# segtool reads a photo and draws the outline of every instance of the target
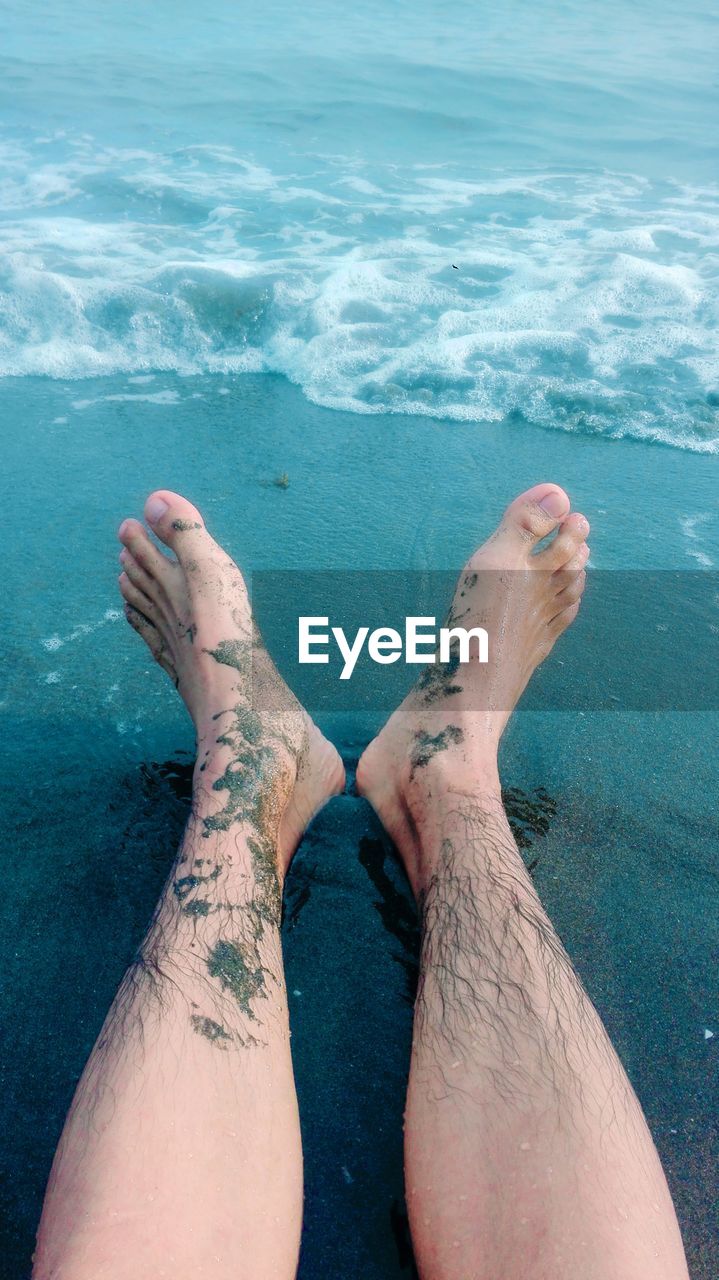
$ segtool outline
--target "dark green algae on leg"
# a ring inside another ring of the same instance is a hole
[[[455,677],[460,666],[459,642],[455,639],[451,642],[449,662],[429,665],[420,677],[417,684],[417,688],[421,693],[426,704],[431,704],[440,700],[462,692],[462,685],[456,683]]]
[[[201,523],[196,521],[190,521],[182,519],[177,519],[172,522],[172,529],[179,532],[187,532],[193,530],[201,529],[203,527]]]
[[[213,870],[208,874],[203,874],[196,872],[179,877],[173,884],[173,892],[179,903],[181,913],[186,916],[205,917],[218,908],[219,904],[201,896],[190,896],[197,890],[201,890],[210,886],[220,877],[222,868],[220,864],[216,864]],[[205,860],[195,860],[195,866],[203,865]]]
[[[234,668],[241,674],[245,675],[249,674],[252,656],[253,643],[251,639],[234,639],[221,641],[215,649],[204,650],[221,665],[225,665]]]
[[[190,1019],[193,1030],[221,1048],[226,1048],[232,1038],[222,1025],[211,1018],[203,1015],[192,1014]]]
[[[415,733],[415,741],[411,756],[411,777],[420,768],[426,767],[434,756],[441,752],[448,750],[452,745],[460,744],[464,738],[463,730],[456,725],[450,725],[434,736],[421,729]]]
[[[242,1011],[250,1020],[257,1021],[256,1017],[251,1007],[251,1001],[257,997],[266,998],[265,981],[265,972],[259,962],[259,958],[255,951],[249,964],[240,943],[220,939],[212,949],[206,964],[211,977],[219,979],[223,989],[230,991]]]

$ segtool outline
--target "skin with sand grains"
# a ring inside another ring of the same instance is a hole
[[[260,955],[260,944],[266,933],[280,929],[281,891],[277,846],[283,802],[292,784],[292,763],[300,761],[305,742],[304,726],[298,710],[290,706],[279,728],[275,721],[265,728],[259,714],[241,697],[233,707],[212,714],[216,737],[207,747],[199,768],[222,805],[210,813],[194,809],[191,821],[198,825],[200,840],[214,842],[215,859],[193,858],[189,872],[182,850],[172,888],[180,914],[191,918],[195,926],[193,948],[202,945],[209,982],[235,1001],[243,1021],[261,1025],[256,1003],[267,999],[267,982],[274,980],[277,966]],[[256,1033],[248,1034],[245,1025],[232,1027],[204,1013],[190,1013],[190,1027],[220,1049],[264,1043]],[[252,661],[252,641],[224,640],[206,654],[215,662],[246,677]],[[232,870],[231,844],[239,838],[251,857],[240,893]],[[212,931],[198,931],[197,926],[212,919]]]
[[[161,555],[137,521],[126,521],[121,530],[123,572],[121,582],[128,617],[175,683],[195,722],[198,748],[191,814],[171,885],[176,917],[161,911],[138,957],[137,969],[173,980],[171,955],[177,948],[177,929],[191,929],[188,950],[196,959],[194,973],[204,979],[209,1008],[191,1002],[190,1028],[219,1049],[262,1044],[262,1005],[268,1006],[268,983],[282,984],[279,945],[282,880],[300,834],[315,809],[343,783],[343,770],[335,750],[324,740],[276,671],[251,617],[246,589],[238,568],[212,540],[194,509],[183,499],[163,493],[154,531],[176,552],[176,562]]]

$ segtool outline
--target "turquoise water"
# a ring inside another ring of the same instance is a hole
[[[454,5],[364,3],[340,20],[332,3],[235,5],[210,2],[201,19],[189,3],[69,4],[50,0],[40,25],[24,3],[5,3],[1,10],[0,373],[66,377],[172,369],[181,373],[267,371],[285,374],[316,404],[365,412],[401,412],[480,421],[517,418],[571,432],[640,437],[705,452],[718,448],[719,364],[717,360],[717,16],[713,5],[607,1],[597,5],[513,3],[508,10],[464,0]]]
[[[0,399],[3,416],[3,516],[14,535],[3,559],[5,767],[0,777],[9,852],[0,909],[4,1038],[0,1271],[11,1280],[25,1277],[48,1164],[77,1076],[160,889],[183,821],[191,734],[175,694],[125,627],[118,605],[115,527],[158,484],[186,491],[245,569],[455,569],[492,526],[510,495],[540,479],[557,479],[591,520],[594,569],[701,572],[719,568],[717,301],[717,19],[710,4],[453,4],[361,4],[342,18],[330,3],[231,5],[53,3],[38,17],[20,3],[0,3]],[[555,809],[547,832],[530,837],[537,886],[626,1062],[669,1172],[696,1280],[716,1280],[719,1263],[714,1227],[717,901],[716,816],[718,718],[714,688],[703,711],[522,711],[506,737],[503,764],[507,786],[548,791]],[[364,804],[351,794],[332,804],[298,852],[284,932],[308,1170],[304,1276],[409,1277],[401,1198],[401,1113],[410,1026],[409,984],[416,942],[406,888]],[[579,623],[553,655],[550,678],[580,692],[598,679],[585,666],[594,636],[591,583]],[[639,704],[672,687],[671,659],[656,671],[646,662],[645,615],[624,606],[623,660],[635,663]],[[350,767],[379,717],[351,709],[326,720]],[[718,635],[717,601],[707,591],[701,635]],[[262,620],[271,647],[280,634],[270,612]]]

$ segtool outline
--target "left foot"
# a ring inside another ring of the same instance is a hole
[[[419,895],[433,869],[423,857],[418,833],[437,812],[436,795],[447,789],[456,792],[480,790],[486,795],[500,796],[496,757],[501,733],[532,674],[576,616],[585,581],[589,524],[581,513],[570,513],[570,499],[558,485],[540,484],[517,497],[507,510],[499,527],[471,558],[460,577],[450,611],[449,626],[483,627],[489,635],[490,661],[429,665],[409,694],[359,760],[357,790],[370,801],[399,850],[415,892]],[[545,549],[536,551],[541,541],[553,532],[557,535]]]
[[[137,520],[127,518],[120,527],[122,573],[119,580],[129,622],[145,641],[154,658],[173,680],[194,722],[197,738],[194,805],[208,829],[226,829],[236,822],[249,822],[277,844],[280,875],[284,873],[307,824],[325,802],[344,787],[344,769],[336,749],[324,738],[280,676],[263,643],[252,618],[247,590],[239,569],[207,531],[200,513],[184,498],[169,491],[156,491],[146,500],[145,517],[154,534],[174,552],[176,560],[163,555]]]

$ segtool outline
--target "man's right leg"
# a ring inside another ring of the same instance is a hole
[[[163,556],[137,521],[124,522],[121,587],[131,622],[178,688],[195,722],[198,746],[191,816],[177,860],[138,959],[126,976],[77,1090],[54,1163],[41,1221],[33,1275],[36,1280],[290,1280],[296,1272],[302,1209],[302,1162],[280,938],[281,884],[294,849],[313,813],[344,784],[341,761],[281,680],[252,623],[247,593],[239,570],[210,536],[194,506],[177,495],[163,491],[150,497],[145,512],[156,534],[176,552],[177,561]]]
[[[569,516],[569,500],[554,486],[543,485],[515,500],[495,536],[471,559],[453,602],[452,615],[487,628],[496,656],[489,668],[452,666],[422,680],[365,754],[358,771],[358,787],[373,803],[401,852],[422,912],[422,955],[405,1126],[407,1197],[414,1245],[422,1280],[687,1280],[687,1271],[677,1223],[660,1163],[635,1096],[600,1021],[531,885],[504,814],[497,768],[497,745],[505,723],[533,670],[576,614],[583,578],[588,526],[582,516]],[[532,549],[564,517],[556,542],[534,557]]]

